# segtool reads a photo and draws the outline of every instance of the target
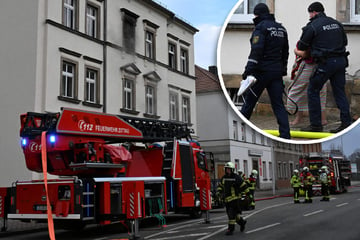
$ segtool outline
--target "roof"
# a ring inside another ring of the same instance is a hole
[[[199,93],[211,92],[218,91],[222,91],[219,79],[217,75],[207,70],[196,65],[195,66],[196,86],[196,92]]]

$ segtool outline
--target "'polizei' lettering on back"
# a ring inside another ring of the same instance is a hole
[[[338,24],[334,23],[332,24],[330,24],[322,26],[323,30],[325,31],[332,30],[340,28]]]
[[[279,37],[283,38],[284,36],[284,28],[280,28],[270,27],[272,28],[268,28],[266,29],[270,32],[270,36],[273,37]]]

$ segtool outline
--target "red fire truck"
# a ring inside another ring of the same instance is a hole
[[[90,224],[109,224],[115,221],[126,221],[130,225],[132,239],[138,237],[139,220],[149,217],[157,217],[160,221],[164,221],[164,215],[171,213],[188,213],[195,217],[201,217],[202,212],[206,212],[206,221],[208,221],[211,204],[210,179],[207,160],[204,152],[196,141],[191,140],[190,129],[184,124],[165,121],[137,118],[64,108],[58,113],[39,113],[29,112],[20,116],[21,124],[20,135],[27,168],[32,171],[43,173],[44,180],[18,181],[13,183],[12,187],[0,188],[0,218],[4,219],[3,230],[6,230],[7,219],[47,221],[52,218],[56,227],[77,228]],[[47,180],[47,173],[60,177]]]
[[[313,152],[305,155],[301,156],[299,160],[300,168],[308,167],[311,172],[315,178],[315,182],[313,185],[313,191],[314,195],[321,195],[321,183],[319,178],[320,174],[320,170],[322,166],[327,166],[330,176],[331,180],[330,185],[330,193],[341,193],[347,191],[347,187],[351,185],[351,166],[350,161],[345,160],[343,154],[335,154],[325,153]]]

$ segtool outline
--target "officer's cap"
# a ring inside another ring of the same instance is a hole
[[[269,14],[269,9],[267,5],[263,3],[260,3],[256,5],[254,9],[254,15],[260,16]]]
[[[324,8],[322,4],[319,2],[313,2],[313,3],[309,5],[308,10],[308,12],[324,12]]]

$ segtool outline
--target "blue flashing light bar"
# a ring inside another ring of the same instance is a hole
[[[50,143],[55,143],[56,142],[56,138],[55,135],[50,135],[49,139]]]

